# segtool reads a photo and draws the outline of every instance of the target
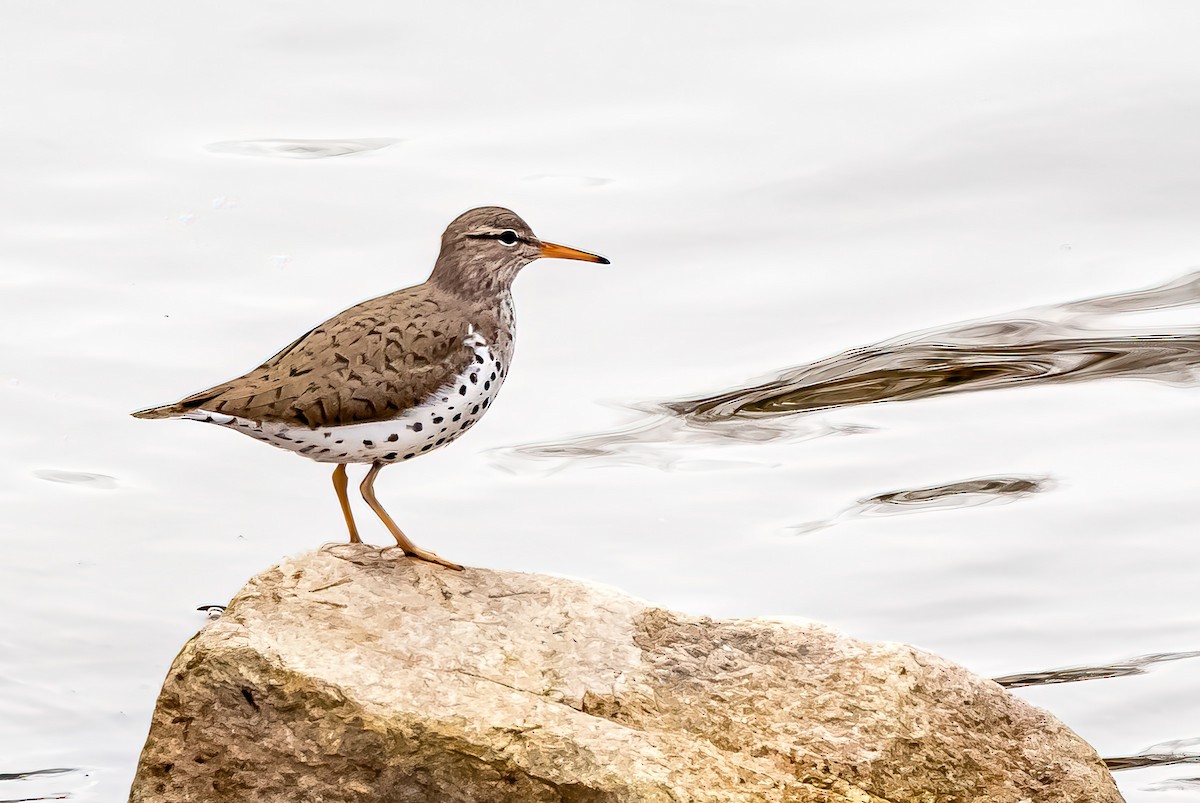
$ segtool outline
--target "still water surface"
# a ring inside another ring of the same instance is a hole
[[[1061,718],[1110,758],[1129,801],[1173,803],[1200,795],[1200,594],[1195,482],[1200,473],[1198,262],[1200,17],[1189,5],[1112,3],[1009,4],[1001,10],[955,4],[643,3],[509,8],[473,2],[414,10],[386,3],[211,3],[175,8],[140,1],[114,5],[7,3],[0,31],[0,99],[0,410],[7,424],[0,464],[4,558],[0,570],[0,798],[123,799],[162,677],[179,646],[251,575],[282,557],[343,536],[326,469],[208,426],[132,420],[127,414],[239,374],[339,308],[426,277],[444,224],[466,207],[509,205],[546,238],[606,254],[612,266],[535,262],[516,284],[519,352],[501,399],[468,439],[380,476],[379,496],[418,543],[471,565],[565,574],[609,583],[661,605],[713,616],[795,615],[821,620],[862,638],[910,642],[997,678]]]

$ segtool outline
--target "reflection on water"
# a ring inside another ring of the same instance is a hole
[[[1051,488],[1049,477],[984,477],[935,486],[885,492],[860,501],[829,519],[794,526],[791,531],[798,534],[813,532],[853,518],[880,516],[1008,503]]]
[[[1146,290],[1093,298],[924,331],[876,344],[854,348],[819,361],[785,370],[768,380],[717,394],[637,407],[644,419],[617,430],[556,442],[525,445],[506,450],[509,456],[540,461],[589,459],[609,462],[662,464],[651,452],[674,442],[760,441],[832,434],[830,428],[812,422],[796,425],[797,414],[878,402],[908,401],[947,394],[1019,386],[1125,377],[1180,384],[1195,383],[1200,362],[1200,327],[1173,327],[1168,331],[1138,327],[1135,321],[1118,319],[1149,311],[1200,304],[1200,273],[1192,273],[1172,282]]]
[[[369,138],[367,139],[331,140],[281,139],[243,141],[226,141],[209,144],[206,149],[212,152],[249,156],[301,159],[313,159],[335,157],[383,149],[402,140],[391,138]]]
[[[1151,666],[1160,663],[1200,657],[1200,651],[1188,651],[1145,655],[1100,666],[1076,667],[1029,673],[1022,673],[993,678],[994,682],[1007,688],[1065,683],[1087,680],[1129,676],[1145,674]]]

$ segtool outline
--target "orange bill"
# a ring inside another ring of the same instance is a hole
[[[542,241],[540,256],[546,258],[554,258],[571,259],[603,264],[610,264],[609,260],[605,257],[558,244]]]

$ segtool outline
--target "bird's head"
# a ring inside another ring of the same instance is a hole
[[[524,220],[510,210],[499,207],[480,207],[464,213],[451,222],[443,234],[441,249],[431,280],[457,292],[472,295],[507,291],[520,268],[539,258],[562,258],[609,264],[609,260],[598,255],[540,240]]]

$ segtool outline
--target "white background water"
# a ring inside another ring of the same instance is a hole
[[[160,682],[176,651],[204,620],[196,605],[226,601],[247,578],[280,558],[344,536],[326,468],[211,426],[129,419],[129,410],[168,401],[247,370],[323,318],[363,298],[424,280],[446,222],[472,205],[509,205],[543,237],[608,255],[612,266],[535,262],[517,283],[519,346],[515,367],[495,408],[462,442],[380,476],[380,496],[417,543],[472,565],[572,575],[612,584],[664,606],[713,616],[796,615],[825,621],[857,637],[912,642],[988,676],[1200,648],[1196,477],[1200,475],[1200,391],[1132,380],[987,392],[815,414],[807,422],[874,428],[858,435],[762,445],[684,447],[676,470],[579,462],[555,473],[498,470],[492,449],[607,429],[630,418],[615,404],[709,392],[847,348],[950,322],[1160,283],[1200,262],[1200,8],[1185,2],[928,3],[693,2],[615,3],[45,3],[9,0],[0,7],[0,510],[0,773],[76,766],[82,773],[0,785],[0,798],[67,790],[80,802],[124,799]],[[1022,690],[1110,756],[1200,734],[1200,661],[1182,660],[1143,676]],[[1055,489],[1012,504],[853,520],[801,537],[789,530],[877,493],[995,474],[1052,475]],[[399,139],[395,145],[337,158],[296,159],[205,150],[208,144],[252,139]],[[1129,801],[1174,803],[1196,794],[1149,789],[1165,779],[1200,776],[1186,765],[1118,775]],[[384,544],[389,536],[362,511],[365,539]]]

